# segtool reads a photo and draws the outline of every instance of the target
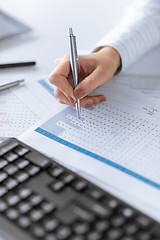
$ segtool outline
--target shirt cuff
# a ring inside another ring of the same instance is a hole
[[[121,70],[123,71],[129,66],[136,61],[139,57],[143,56],[146,52],[157,46],[160,42],[160,31],[157,27],[154,21],[151,21],[151,19],[144,19],[138,22],[138,23],[131,26],[126,26],[120,25],[113,30],[107,35],[99,42],[96,44],[95,48],[106,46],[114,48],[119,54],[121,58],[122,67]]]

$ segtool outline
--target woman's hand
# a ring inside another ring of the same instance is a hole
[[[50,82],[54,85],[55,95],[58,99],[60,103],[62,103],[74,106],[76,99],[80,99],[81,105],[82,107],[89,106],[100,103],[106,101],[106,97],[104,95],[86,96],[96,88],[101,85],[110,80],[118,70],[120,66],[120,57],[117,51],[110,47],[104,47],[99,50],[89,55],[79,56],[78,59],[78,63],[79,83],[73,91],[72,82],[72,77],[71,73],[69,56],[64,56],[63,58],[55,60],[55,67],[49,79]]]

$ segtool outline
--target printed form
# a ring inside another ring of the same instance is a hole
[[[23,135],[19,139],[67,166],[75,168],[87,178],[90,178],[102,187],[143,211],[160,221],[160,208],[159,206],[160,196],[160,107],[159,100],[141,92],[124,85],[117,84],[113,79],[112,81],[97,89],[93,94],[103,94],[107,97],[107,101],[99,105],[85,108],[82,108],[81,118],[77,119],[75,107],[67,106],[57,107],[51,115],[44,119]]]
[[[54,103],[58,105],[53,96],[53,89],[48,82],[43,79],[38,81],[31,80],[25,81],[25,84],[0,92],[0,137],[13,137],[18,137],[19,136],[36,123],[46,115],[53,111],[54,107]],[[0,138],[0,143],[2,139]]]
[[[131,91],[127,97],[123,93],[123,89],[108,84],[107,96],[108,100],[104,103],[92,107],[82,108],[81,119],[77,118],[75,109],[71,107],[67,107],[55,115],[38,127],[35,131],[51,139],[71,148],[112,166],[157,188],[160,189],[160,119],[160,108],[157,103],[153,106],[142,99],[134,99],[134,96],[128,96],[133,92]]]

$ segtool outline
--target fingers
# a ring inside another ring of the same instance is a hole
[[[73,94],[73,89],[71,85],[69,83],[68,79],[70,72],[70,63],[69,58],[70,57],[66,56],[61,59],[58,59],[55,63],[55,68],[50,76],[49,81],[61,91],[65,96],[71,104],[75,103],[76,100],[74,95]]]
[[[88,57],[79,58],[79,69],[80,79],[82,80],[75,89],[73,92],[73,88],[69,82],[72,78],[71,79],[70,66],[70,61],[69,56],[66,56],[61,59],[57,59],[55,62],[55,67],[49,79],[49,80],[54,86],[55,91],[54,93],[55,95],[58,99],[60,103],[66,104],[70,105],[75,106],[76,99],[81,99],[81,105],[82,107],[89,106],[103,102],[106,100],[105,96],[101,95],[93,96],[87,96],[87,95],[100,85],[104,83],[108,79],[106,75],[106,69],[104,72],[101,67],[96,66],[93,60],[89,61]],[[85,63],[85,59],[87,60]]]
[[[97,95],[93,96],[87,96],[82,99],[81,99],[80,103],[81,107],[85,107],[95,105],[103,102],[106,101],[106,97],[103,95]],[[57,88],[55,86],[54,90],[54,94],[56,97],[57,98],[58,98],[59,103],[64,104],[75,106],[75,104],[69,102],[65,95]]]
[[[58,97],[59,102],[62,103],[63,103],[74,106],[75,104],[70,102],[67,97],[62,93],[64,92],[62,92],[56,87],[54,87],[54,94],[57,99]]]
[[[96,88],[101,85],[106,81],[106,77],[103,71],[102,71],[98,69],[97,69],[91,73],[91,74],[78,84],[79,85],[75,88],[74,92],[74,96],[78,99],[81,99],[87,95],[91,92]]]
[[[91,106],[97,104],[99,104],[106,101],[106,97],[103,95],[98,95],[94,96],[87,96],[80,100],[81,106],[82,107],[86,107]]]

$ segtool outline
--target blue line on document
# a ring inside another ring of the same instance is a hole
[[[54,93],[54,89],[49,85],[50,84],[45,81],[45,80],[41,79],[43,80],[38,80],[38,81],[41,85],[41,86],[47,90],[51,95],[55,97]]]
[[[125,173],[142,181],[160,190],[160,184],[159,184],[140,175],[118,164],[113,162],[112,161],[105,158],[92,152],[82,148],[63,139],[53,134],[46,131],[41,128],[38,127],[35,131],[55,141],[73,149],[91,157],[109,165]]]

